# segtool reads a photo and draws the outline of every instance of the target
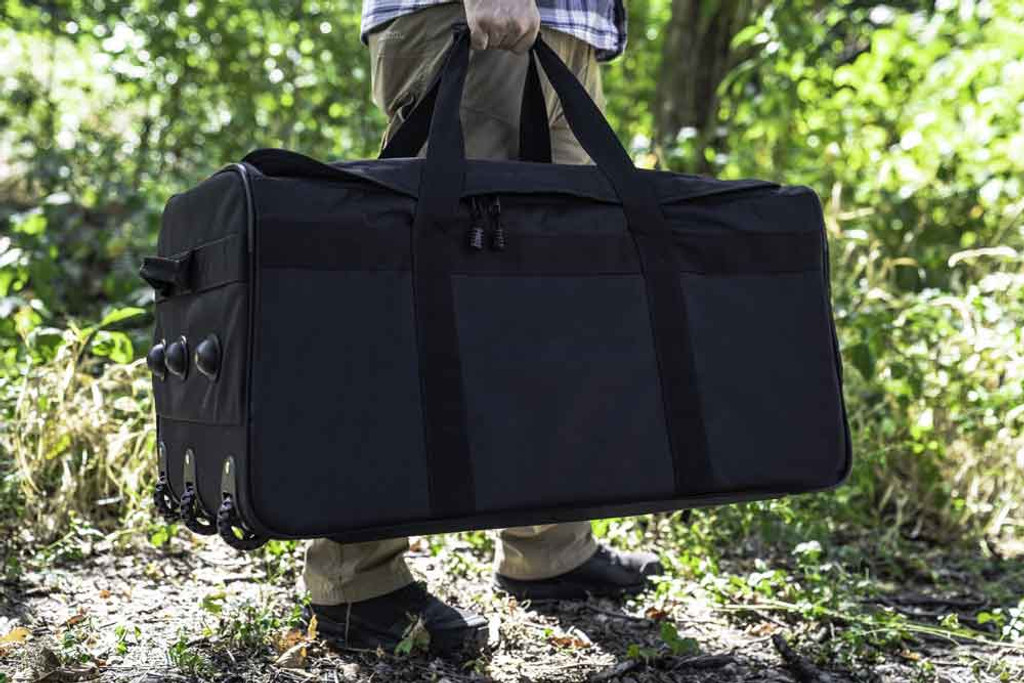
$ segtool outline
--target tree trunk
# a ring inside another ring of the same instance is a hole
[[[767,0],[673,0],[671,19],[666,27],[655,110],[655,150],[663,164],[675,147],[681,131],[687,128],[693,129],[697,153],[690,170],[707,171],[710,166],[704,155],[704,150],[713,137],[719,101],[717,88],[737,61],[730,47],[733,37],[765,7]]]

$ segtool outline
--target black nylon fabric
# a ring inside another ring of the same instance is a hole
[[[470,442],[477,474],[475,509],[480,511],[528,509],[572,501],[579,504],[663,497],[673,494],[672,458],[659,393],[658,374],[641,275],[577,277],[458,276],[454,283],[459,338],[465,372]]]
[[[657,385],[654,363],[640,266],[620,212],[606,203],[570,197],[550,198],[502,193],[507,250],[471,251],[465,241],[469,209],[448,233],[454,308],[466,396],[468,435],[474,466],[473,512],[445,517],[430,512],[421,413],[416,414],[419,369],[411,308],[382,303],[382,289],[412,298],[411,257],[412,202],[398,195],[328,183],[264,177],[255,179],[262,298],[258,335],[275,350],[257,360],[253,493],[266,533],[284,537],[330,536],[342,540],[375,538],[375,534],[471,527],[475,524],[518,524],[520,520],[565,520],[595,509],[664,509],[675,488]],[[711,457],[713,488],[690,500],[742,500],[829,486],[845,468],[841,412],[826,392],[838,393],[827,311],[802,302],[827,302],[819,205],[809,192],[767,187],[710,196],[664,206],[673,232],[675,267],[694,319],[690,325]],[[786,330],[800,321],[802,331],[758,345],[764,320],[774,315]],[[342,360],[294,372],[282,349],[297,357]],[[762,395],[730,405],[743,389],[733,369],[740,368]],[[791,389],[806,393],[815,410],[779,398]],[[756,432],[743,420],[750,410],[770,414]],[[341,367],[386,371],[388,379],[344,371]],[[407,398],[387,408],[378,392]],[[803,373],[807,378],[778,376],[771,368]],[[820,362],[803,363],[813,345]],[[311,470],[321,474],[315,483],[299,473]],[[322,284],[298,286],[312,277]],[[781,445],[765,454],[773,438]]]
[[[185,338],[189,351],[189,370],[184,379],[168,373],[164,379],[153,379],[154,398],[158,415],[199,423],[242,425],[246,416],[242,378],[246,373],[248,336],[246,284],[235,283],[206,292],[165,299],[157,303],[156,340],[169,344]],[[202,375],[195,367],[193,358],[196,346],[210,335],[216,335],[221,347],[221,372],[215,380]]]
[[[555,522],[766,498],[835,486],[852,464],[830,300],[822,206],[813,191],[760,181],[725,181],[624,167],[629,158],[611,152],[578,93],[565,111],[600,168],[466,160],[459,155],[460,132],[449,116],[459,87],[458,73],[439,81],[430,138],[455,141],[441,157],[327,164],[279,149],[255,152],[233,173],[221,173],[169,202],[157,250],[161,258],[201,249],[218,254],[202,272],[210,287],[158,301],[156,338],[223,336],[226,365],[213,386],[190,365],[188,379],[154,380],[160,438],[167,441],[171,487],[179,495],[184,448],[196,448],[203,505],[213,512],[221,492],[219,474],[227,456],[238,462],[237,500],[247,527],[269,537],[361,541],[407,534]],[[470,246],[474,227],[483,230],[479,249]],[[486,209],[474,220],[471,201]],[[570,86],[555,76],[563,98]]]
[[[249,365],[249,263],[247,252],[249,213],[245,191],[239,173],[230,168],[216,174],[188,192],[173,196],[165,208],[157,248],[157,257],[168,258],[190,254],[185,286],[156,297],[154,343],[170,344],[184,337],[188,345],[188,371],[184,378],[167,373],[163,379],[153,376],[153,391],[156,410],[158,443],[164,443],[167,457],[167,478],[173,494],[179,498],[183,490],[185,451],[191,449],[195,455],[198,493],[202,507],[211,518],[216,512],[221,500],[221,469],[227,456],[245,461],[247,442],[246,378]],[[220,370],[214,380],[197,371],[193,356],[197,344],[214,334],[220,346]]]
[[[166,258],[188,256],[189,265],[184,287],[157,298],[154,343],[172,344],[184,336],[188,346],[189,370],[183,379],[168,373],[164,379],[154,378],[153,388],[157,415],[197,423],[242,425],[246,416],[244,382],[248,361],[248,261],[246,250],[248,226],[248,214],[243,186],[237,172],[218,173],[188,193],[177,195],[168,202],[158,243],[158,256]],[[192,357],[197,345],[209,335],[216,335],[221,348],[221,372],[215,381],[196,371]]]
[[[261,311],[256,331],[262,340],[255,358],[253,443],[255,459],[251,477],[252,494],[268,527],[291,535],[318,535],[349,527],[420,517],[428,514],[427,478],[412,309],[410,274],[276,269],[263,273]]]
[[[721,487],[739,490],[760,485],[789,490],[812,489],[827,486],[842,476],[843,460],[822,459],[821,454],[842,452],[844,436],[834,355],[825,343],[809,346],[804,339],[828,339],[830,323],[823,291],[821,271],[768,276],[747,275],[719,278],[685,274],[680,276],[689,304],[701,393],[715,478]],[[756,453],[748,451],[754,443],[758,445]]]
[[[497,193],[524,194],[532,196],[567,195],[613,204],[619,203],[613,187],[602,173],[592,166],[551,164],[470,159],[467,163],[467,171],[461,197]],[[307,180],[326,180],[364,189],[377,188],[416,198],[425,163],[424,159],[391,159],[351,161],[328,164],[292,151],[277,149],[259,149],[248,154],[244,160],[267,178],[277,178],[284,181]],[[777,183],[753,179],[723,181],[706,177],[638,169],[636,173],[643,183],[651,186],[661,205],[747,190],[776,188],[782,191],[801,191],[807,188],[780,187]],[[523,182],[523,175],[529,175],[529,182]]]

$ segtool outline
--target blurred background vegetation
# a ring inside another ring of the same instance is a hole
[[[745,531],[771,517],[796,534],[861,532],[1006,547],[1017,542],[1024,520],[1024,79],[1024,4],[1011,0],[863,1],[859,0],[629,0],[629,50],[604,70],[609,118],[640,164],[730,177],[753,176],[810,185],[823,197],[831,245],[833,292],[846,369],[846,388],[857,459],[851,482],[834,493],[696,514],[697,520],[737,514]],[[384,121],[370,102],[368,56],[358,37],[359,2],[323,0],[186,2],[175,0],[0,0],[0,527],[0,536],[47,543],[84,525],[102,530],[152,528],[148,495],[155,471],[149,381],[138,360],[149,335],[151,293],[135,275],[142,255],[152,251],[165,199],[256,147],[285,146],[325,160],[373,157]]]

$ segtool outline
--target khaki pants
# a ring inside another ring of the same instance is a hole
[[[465,19],[461,3],[451,3],[428,8],[399,18],[369,36],[374,103],[390,117],[384,141],[400,126],[440,65],[451,40],[451,23]],[[518,132],[521,97],[528,64],[526,56],[503,51],[473,51],[461,109],[467,157],[506,160],[518,156]],[[312,542],[307,551],[304,579],[314,604],[328,605],[367,600],[396,590],[414,581],[403,558],[410,545],[406,538],[354,544],[341,544],[321,538]],[[596,549],[589,522],[511,528],[501,531],[495,559],[497,573],[515,579],[538,580],[569,572],[589,559]],[[571,36],[543,28],[544,39],[577,76],[600,107],[604,105],[600,75],[592,47]],[[570,130],[546,78],[541,76],[547,102],[553,162],[564,164],[582,164],[590,161]]]

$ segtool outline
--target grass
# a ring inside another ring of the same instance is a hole
[[[32,542],[50,544],[81,529],[84,521],[104,529],[147,523],[150,490],[155,479],[154,443],[155,436],[150,379],[143,360],[117,363],[96,353],[102,328],[69,329],[62,332],[49,360],[30,365],[9,390],[12,398],[2,412],[8,416],[7,426],[0,429],[0,465],[17,490],[7,492],[9,509],[16,509],[19,527],[30,531]]]

